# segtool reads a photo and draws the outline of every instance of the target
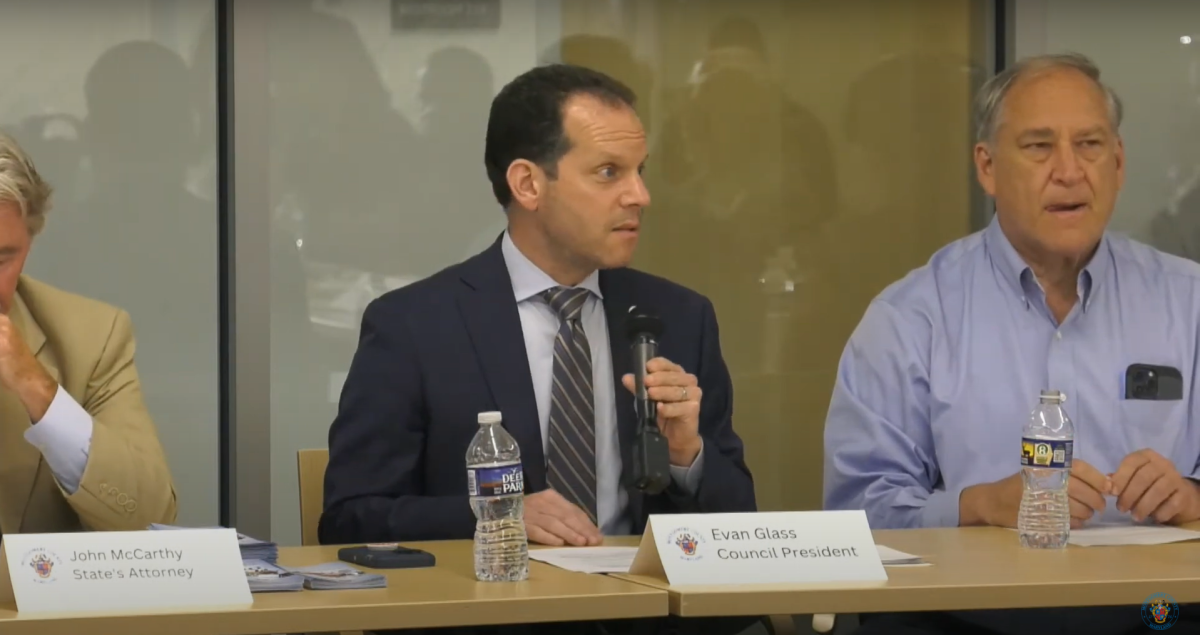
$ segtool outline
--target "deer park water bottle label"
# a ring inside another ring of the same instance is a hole
[[[468,468],[468,485],[469,495],[487,497],[520,494],[524,492],[523,472],[521,463],[508,465]]]
[[[1027,437],[1022,439],[1022,447],[1021,466],[1026,467],[1053,468],[1066,469],[1071,467],[1073,447],[1073,442],[1069,440],[1035,439]]]

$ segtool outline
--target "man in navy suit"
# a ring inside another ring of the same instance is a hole
[[[513,80],[493,99],[487,131],[485,165],[497,199],[507,215],[508,229],[485,252],[372,302],[364,313],[360,340],[331,430],[320,540],[325,544],[472,538],[476,522],[468,503],[464,453],[477,430],[477,413],[497,410],[520,447],[525,478],[525,524],[531,542],[554,545],[597,545],[605,535],[641,534],[649,513],[744,512],[756,510],[752,479],[732,423],[732,386],[721,354],[714,308],[705,297],[671,282],[628,268],[639,237],[639,221],[651,198],[641,177],[648,144],[629,89],[601,73],[573,66],[553,65],[534,69]],[[658,496],[622,486],[623,461],[636,432],[630,347],[622,328],[631,305],[655,311],[665,324],[657,357],[647,364],[646,386],[658,405],[658,425],[669,445],[671,486]]]

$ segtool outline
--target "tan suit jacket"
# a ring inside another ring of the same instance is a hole
[[[23,435],[31,424],[29,415],[15,394],[0,387],[0,528],[5,534],[97,530],[142,530],[152,523],[175,523],[177,506],[173,482],[156,430],[144,402],[134,361],[135,344],[129,314],[104,303],[76,296],[22,275],[9,317],[44,368],[93,418],[93,431],[87,465],[76,493],[69,495],[60,488],[39,450],[26,441]]]

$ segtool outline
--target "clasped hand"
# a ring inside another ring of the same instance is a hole
[[[1196,482],[1181,475],[1171,461],[1151,449],[1143,449],[1131,454],[1124,459],[1110,478],[1111,487],[1109,493],[1117,497],[1117,509],[1123,512],[1131,512],[1133,519],[1138,522],[1150,518],[1161,523],[1180,524],[1200,519],[1200,487]]]
[[[1071,528],[1081,528],[1084,523],[1105,510],[1108,496],[1116,497],[1116,508],[1123,513],[1130,513],[1135,523],[1150,519],[1163,524],[1179,524],[1200,520],[1200,485],[1181,475],[1171,462],[1153,450],[1143,449],[1128,455],[1112,474],[1106,475],[1085,461],[1074,459],[1068,486]],[[960,500],[960,523],[1016,527],[1023,486],[1021,474],[1017,473],[1003,480],[965,489]]]
[[[1072,528],[1082,527],[1083,523],[1104,510],[1106,506],[1105,496],[1116,496],[1116,508],[1123,513],[1130,513],[1135,523],[1150,519],[1159,523],[1178,524],[1200,519],[1200,490],[1195,482],[1182,476],[1171,462],[1154,450],[1144,449],[1128,455],[1111,475],[1104,475],[1087,462],[1079,460],[1073,462],[1068,494],[1070,499]]]
[[[0,386],[16,394],[26,409],[31,421],[36,422],[41,420],[49,408],[57,391],[58,385],[41,364],[26,344],[17,328],[7,314],[0,314]]]

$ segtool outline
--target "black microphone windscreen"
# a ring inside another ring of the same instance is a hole
[[[661,319],[655,315],[636,306],[631,306],[626,320],[625,329],[627,337],[632,341],[642,334],[647,334],[656,339],[661,337],[663,329],[663,323]]]

